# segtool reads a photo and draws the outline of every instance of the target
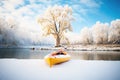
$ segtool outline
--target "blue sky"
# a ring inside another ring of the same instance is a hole
[[[43,13],[48,6],[59,5],[63,5],[61,6],[67,5],[71,6],[73,10],[73,15],[75,19],[76,20],[72,22],[73,30],[73,32],[78,33],[79,33],[82,28],[85,27],[90,27],[96,23],[98,21],[105,23],[105,22],[109,23],[113,20],[118,19],[120,19],[120,0],[1,0],[0,3],[0,16],[13,16],[17,19],[21,18],[25,18],[27,20],[32,21],[30,22],[36,21],[36,17]]]

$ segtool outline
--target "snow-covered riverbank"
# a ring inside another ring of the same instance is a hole
[[[120,45],[119,44],[113,45],[109,44],[111,45],[72,45],[59,47],[49,46],[33,46],[35,45],[29,46],[10,46],[2,45],[1,44],[0,49],[5,48],[25,48],[23,49],[27,48],[33,50],[37,49],[38,50],[57,50],[62,48],[63,49],[69,50],[72,51],[70,50],[75,51],[120,51]]]
[[[52,68],[48,67],[48,65],[43,61],[45,60],[35,59],[0,59],[0,80],[120,80],[120,61],[96,61],[78,60],[71,60],[67,62],[57,65],[53,66]]]
[[[52,50],[50,49],[54,50],[57,50],[63,48],[67,50],[80,51],[120,51],[120,45],[71,45],[72,46],[57,47],[59,48],[53,47],[46,47],[40,48],[38,49],[47,50]]]

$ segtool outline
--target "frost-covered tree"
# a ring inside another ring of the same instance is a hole
[[[56,5],[52,7],[48,7],[44,13],[38,18],[38,24],[39,22],[44,32],[44,36],[53,35],[56,41],[56,47],[59,47],[60,45],[61,40],[67,40],[67,42],[69,42],[67,38],[66,38],[64,34],[68,31],[72,31],[71,21],[73,20],[72,12],[72,8],[68,6],[67,5],[62,7],[63,6],[58,6]]]
[[[95,26],[94,24],[92,28],[93,42],[97,44],[101,44],[108,43],[108,32],[109,26],[108,28],[109,25],[107,23],[103,24],[105,23],[96,22]]]
[[[12,44],[16,44],[16,43],[15,40],[16,42],[14,31],[15,33],[15,26],[16,26],[15,22],[16,24],[15,20],[8,18],[4,17],[0,17],[0,33],[1,39],[0,37],[1,44],[8,44],[8,45]]]
[[[52,42],[50,37],[48,40],[47,38],[45,39],[41,37],[38,38],[38,36],[41,36],[40,31],[42,30],[38,30],[35,28],[33,30],[34,25],[35,26],[34,23],[29,24],[30,20],[29,22],[25,20],[20,18],[19,20],[12,16],[0,16],[0,45],[13,46],[28,45],[38,45],[38,44],[40,45],[44,45],[44,43],[46,40],[47,42],[45,45],[48,44],[50,44]]]
[[[109,42],[112,43],[118,43],[116,42],[120,43],[120,19],[119,19],[112,21],[111,24],[109,31]]]
[[[81,43],[86,44],[91,44],[92,42],[92,36],[91,32],[89,28],[86,27],[82,29],[80,33]]]

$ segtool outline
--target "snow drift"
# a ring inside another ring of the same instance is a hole
[[[119,70],[120,66],[120,62],[118,61],[94,61],[76,60],[71,60],[67,62],[57,65],[56,65],[51,68],[42,60],[32,59],[29,60],[25,59],[0,59],[0,80],[120,80],[120,78],[119,74],[120,74]]]

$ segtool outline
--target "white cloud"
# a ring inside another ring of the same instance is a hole
[[[41,2],[47,3],[47,2],[51,0],[28,0],[31,2],[29,3]]]
[[[0,9],[0,14],[4,15],[8,14],[7,15],[9,14],[10,16],[10,14],[14,16],[20,17],[24,17],[22,16],[26,17],[27,15],[27,19],[29,17],[31,17],[35,19],[36,16],[40,14],[42,14],[42,13],[48,6],[52,6],[57,4],[58,5],[66,5],[66,4],[72,7],[73,8],[73,12],[75,16],[75,17],[78,21],[83,22],[83,21],[86,22],[87,20],[86,21],[85,17],[87,14],[92,12],[91,9],[94,8],[98,8],[96,7],[100,6],[100,1],[97,1],[97,2],[94,0],[78,0],[70,1],[54,0],[55,1],[49,0],[7,0],[5,1],[1,1],[5,4],[2,7],[2,9]],[[1,13],[2,11],[3,13],[3,14]],[[95,10],[94,11],[95,13]]]
[[[100,1],[98,2],[95,0],[80,0],[80,3],[85,5],[89,7],[99,7],[101,3]]]
[[[17,6],[23,3],[23,0],[5,0],[7,1],[3,1],[1,2],[5,5],[1,6],[7,11],[8,11],[12,12],[15,11],[16,6]]]
[[[71,6],[73,10],[73,12],[75,15],[76,20],[77,22],[88,23],[87,20],[88,22],[87,18],[88,20],[87,16],[88,18],[88,14],[97,14],[97,11],[99,7],[100,7],[102,2],[101,1],[91,0],[74,0],[74,2],[72,2],[73,3],[69,6]],[[68,2],[70,3],[72,3],[70,2]],[[94,12],[93,10],[94,8]]]

